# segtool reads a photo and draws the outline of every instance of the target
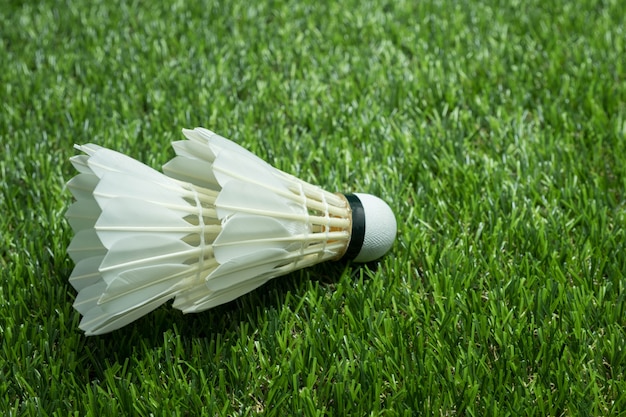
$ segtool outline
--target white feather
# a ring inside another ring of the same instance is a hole
[[[90,174],[94,173],[88,165],[89,155],[77,155],[70,158],[70,162],[79,173]],[[82,148],[79,146],[74,146],[79,150]]]
[[[149,313],[163,304],[170,298],[169,294],[166,294],[161,297],[138,305],[132,309],[123,311],[112,312],[108,309],[106,304],[98,304],[85,313],[83,318],[79,326],[88,336],[102,334],[118,329],[140,318]]]
[[[225,262],[220,262],[220,264],[208,277],[206,284],[210,291],[216,292],[226,289],[230,286],[239,284],[255,278],[270,278],[276,276],[277,268],[284,264],[286,259],[289,257],[289,252],[283,249],[263,249],[254,253],[243,256],[232,258]]]
[[[306,207],[297,204],[274,193],[268,192],[264,189],[253,184],[240,181],[232,181],[223,187],[215,202],[218,219],[226,218],[236,213],[245,213],[261,215],[299,221],[302,227],[306,227],[306,216],[307,214]]]
[[[89,167],[95,175],[102,179],[105,174],[109,172],[118,172],[128,174],[128,178],[141,178],[147,180],[152,181],[156,184],[163,184],[172,186],[176,186],[176,182],[168,177],[134,159],[120,153],[101,147],[88,144],[79,148],[90,155],[87,163]],[[124,184],[117,184],[121,186]]]
[[[98,301],[106,289],[106,283],[100,279],[99,281],[95,283],[80,290],[75,300],[73,305],[75,309],[84,315],[94,308],[98,306]]]
[[[77,175],[70,180],[67,184],[68,188],[76,199],[93,199],[93,191],[97,185],[99,181],[98,177],[89,170],[89,172],[82,173]]]
[[[99,273],[98,269],[103,260],[104,256],[96,256],[83,259],[76,263],[76,265],[69,279],[69,281],[74,288],[79,291],[102,280],[101,274]]]
[[[145,177],[130,176],[126,173],[118,172],[108,172],[102,177],[93,192],[93,196],[101,206],[105,205],[107,200],[116,199],[127,197],[143,200],[157,204],[161,204],[166,207],[181,208],[187,209],[188,214],[191,210],[188,203],[184,201],[185,190],[178,183],[169,183],[157,182]]]
[[[195,138],[192,140],[173,141],[172,145],[177,155],[188,160],[197,160],[209,163],[209,164],[214,161],[216,156],[213,152],[210,147],[206,146],[206,141],[201,138]]]
[[[220,186],[212,171],[212,163],[201,160],[177,156],[163,166],[164,173],[173,178],[183,181],[193,183],[199,186],[215,190],[219,190]]]
[[[148,241],[152,237],[164,235],[170,235],[170,239],[180,240],[190,233],[199,233],[201,226],[194,225],[184,220],[185,216],[189,214],[182,211],[176,211],[160,205],[139,199],[124,197],[107,201],[103,211],[96,223],[95,228],[104,246],[110,249],[114,242],[125,239],[135,239],[147,236]]]
[[[175,263],[188,266],[196,262],[204,253],[207,257],[211,255],[212,248],[208,247],[194,247],[181,240],[165,235],[156,234],[152,236],[142,236],[132,237],[120,240],[110,247],[101,264],[99,270],[104,280],[109,284],[125,271],[134,269]]]
[[[99,304],[105,305],[108,310],[122,313],[142,304],[150,302],[167,294],[171,295],[176,292],[176,288],[184,283],[183,279],[189,276],[192,268],[188,265],[162,263],[162,264],[130,269],[120,273],[107,285],[106,289],[99,300]]]
[[[239,154],[247,158],[256,160],[265,163],[262,159],[235,143],[205,128],[197,128],[193,129],[183,129],[182,131],[186,138],[191,140],[187,143],[199,142],[203,147],[198,149],[198,151],[192,153],[192,157],[197,157],[203,153],[200,149],[204,149],[204,151],[210,150],[212,154],[216,156],[224,150],[228,150]],[[215,160],[214,156],[210,161]],[[188,141],[180,141],[184,143]]]
[[[78,262],[84,259],[95,256],[100,256],[106,254],[106,249],[102,244],[95,230],[93,229],[85,229],[83,230],[79,230],[75,235],[67,250],[68,253],[74,262]]]
[[[235,152],[231,150],[222,150],[214,162],[212,168],[215,176],[219,184],[224,188],[231,181],[238,181],[256,185],[259,187],[270,190],[277,190],[281,193],[287,193],[289,184],[283,176],[278,174],[280,172],[263,161],[246,153]]]
[[[101,213],[100,207],[94,199],[79,199],[68,208],[66,215],[71,227],[75,230],[80,230],[93,228]]]
[[[263,276],[245,281],[235,285],[231,285],[226,289],[216,292],[210,290],[206,287],[202,288],[195,288],[186,293],[180,293],[176,298],[173,307],[179,309],[185,313],[197,313],[229,302],[252,291],[267,282],[271,278]]]
[[[214,255],[219,264],[223,264],[231,259],[251,256],[266,249],[274,248],[285,250],[294,244],[299,235],[292,233],[285,223],[270,217],[249,215],[240,213],[226,220],[222,227],[222,231],[213,243]]]

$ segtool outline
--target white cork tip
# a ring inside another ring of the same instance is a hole
[[[369,194],[355,193],[361,202],[365,215],[365,234],[363,244],[361,250],[354,259],[355,262],[369,262],[377,259],[383,256],[391,247],[395,239],[397,230],[397,225],[395,217],[389,205],[378,197]]]

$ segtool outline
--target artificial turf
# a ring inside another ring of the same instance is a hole
[[[626,17],[618,0],[438,1],[239,1],[222,2],[54,1],[26,2],[6,0],[0,9],[0,412],[4,415],[379,415],[504,416],[619,415],[626,410],[626,234],[626,80]],[[180,128],[204,126],[236,141],[281,169],[330,190],[375,193],[390,203],[398,219],[398,239],[388,256],[372,264],[329,263],[280,278],[233,302],[197,315],[184,315],[167,305],[127,327],[104,336],[85,337],[78,328],[79,314],[71,308],[75,293],[67,280],[73,266],[65,251],[73,235],[63,216],[72,199],[63,184],[75,174],[67,159],[75,153],[72,144],[92,142],[124,152],[156,168],[174,155],[168,143],[182,138]]]

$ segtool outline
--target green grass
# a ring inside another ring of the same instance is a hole
[[[0,343],[0,413],[4,415],[301,415],[619,415],[626,410],[626,78],[625,17],[620,1],[603,1],[351,1],[321,4],[315,1],[208,2],[204,4],[48,0],[37,2],[4,1],[0,13]],[[73,234],[62,216],[72,199],[63,185],[74,173],[68,161],[75,143],[93,142],[119,150],[157,168],[174,155],[168,143],[181,137],[181,127],[205,126],[248,147],[278,167],[329,190],[370,192],[388,200],[399,220],[398,240],[388,256],[370,265],[332,263],[282,277],[229,304],[188,317],[167,306],[110,335],[86,338],[78,328],[79,315],[71,308],[75,293],[67,281],[73,265],[65,253]]]

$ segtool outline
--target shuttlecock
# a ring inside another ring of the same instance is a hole
[[[70,159],[79,173],[67,183],[76,200],[68,209],[66,217],[76,233],[67,251],[76,264],[69,281],[78,292],[74,306],[83,316],[80,326],[88,335],[101,334],[120,328],[173,299],[173,306],[186,313],[202,311],[230,301],[258,287],[270,279],[326,260],[348,258],[361,262],[375,260],[386,253],[395,239],[396,222],[390,207],[379,198],[366,194],[343,195],[330,193],[275,168],[233,142],[205,129],[182,130],[187,139],[173,143],[177,156],[163,167],[163,174],[127,156],[93,144],[76,147],[84,153]]]

